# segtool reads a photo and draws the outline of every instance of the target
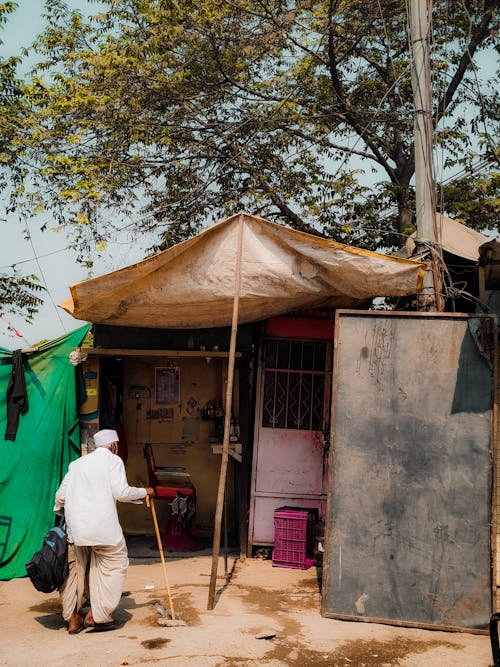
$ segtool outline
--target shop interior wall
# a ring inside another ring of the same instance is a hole
[[[89,442],[92,442],[93,436],[99,429],[99,396],[100,374],[100,359],[97,357],[90,357],[82,363],[82,370],[86,395],[86,399],[80,407],[80,433],[81,455],[87,455]]]
[[[153,446],[157,466],[184,466],[197,490],[196,528],[201,534],[212,535],[221,457],[211,451],[215,436],[215,424],[213,419],[203,418],[204,409],[209,402],[220,401],[224,405],[227,382],[227,359],[182,357],[173,359],[164,359],[157,357],[125,357],[123,361],[123,427],[128,449],[128,459],[126,467],[129,484],[138,485],[148,483],[147,468],[143,453],[144,444],[149,443]],[[155,388],[155,368],[179,367],[179,400],[172,404],[157,403]],[[119,504],[120,521],[127,534],[144,534],[154,531],[150,514],[143,506]],[[228,469],[227,496],[229,534],[235,533],[235,475],[237,463],[231,457]],[[161,531],[166,528],[169,514],[168,502],[157,501],[156,508]],[[238,417],[238,379],[236,375],[234,384],[233,415]]]

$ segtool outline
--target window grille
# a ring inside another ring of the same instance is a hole
[[[262,426],[269,428],[296,429],[326,431],[329,426],[330,368],[331,345],[326,342],[307,341],[280,339],[265,339],[263,355],[264,379],[264,390],[262,416]]]

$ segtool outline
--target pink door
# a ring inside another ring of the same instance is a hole
[[[268,338],[263,341],[258,378],[258,390],[250,513],[249,542],[253,544],[272,544],[274,537],[274,510],[279,507],[286,506],[319,508],[320,517],[324,514],[325,494],[327,474],[327,453],[330,392],[330,368],[331,346],[328,342],[285,338]]]
[[[255,490],[261,493],[272,492],[276,494],[288,496],[315,495],[323,492],[323,457],[324,453],[323,438],[323,432],[318,431],[260,428],[257,460],[257,466],[258,474],[255,481]]]

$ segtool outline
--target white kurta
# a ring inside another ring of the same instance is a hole
[[[115,501],[128,502],[136,502],[146,497],[145,488],[132,487],[128,485],[124,464],[120,457],[113,454],[105,447],[99,447],[93,452],[69,464],[68,471],[56,493],[54,511],[60,511],[64,506],[69,541],[78,546],[88,546],[103,545],[116,546],[124,537],[119,521]]]

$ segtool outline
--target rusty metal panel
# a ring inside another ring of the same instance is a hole
[[[461,315],[340,311],[337,316],[332,420],[331,475],[329,480],[322,609],[325,616],[449,629],[475,629],[486,628],[492,611],[492,554],[491,535],[493,370],[486,332],[494,330],[492,318]]]

